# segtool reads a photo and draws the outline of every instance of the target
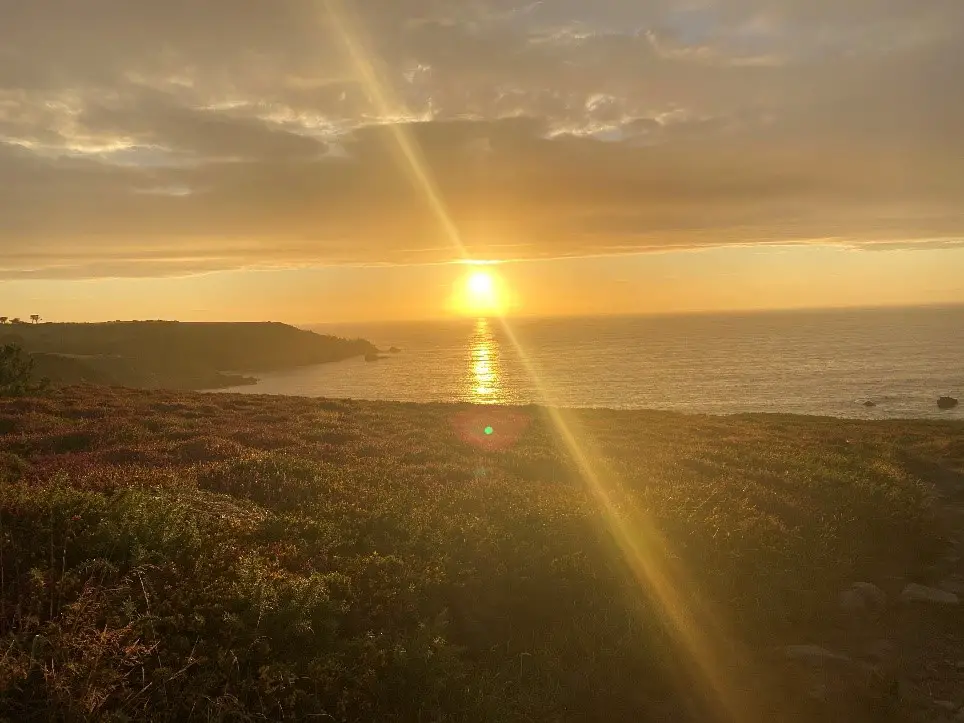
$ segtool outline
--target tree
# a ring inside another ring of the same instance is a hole
[[[18,317],[14,317],[11,321],[12,324],[23,324],[24,322]]]
[[[32,323],[37,324],[41,319],[40,315],[36,314],[33,314],[29,316]]]
[[[43,379],[39,381],[33,381],[33,361],[18,345],[9,344],[0,346],[0,397],[9,396],[20,396],[42,392],[47,387],[49,380]]]
[[[0,317],[0,324],[6,324],[8,320],[9,317],[5,316],[1,316],[3,317]]]

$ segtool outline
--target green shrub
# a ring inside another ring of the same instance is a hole
[[[218,463],[199,473],[198,482],[200,488],[252,500],[266,506],[282,509],[296,509],[314,498],[322,490],[318,469],[312,462],[281,454],[263,454],[255,457],[235,459]]]
[[[21,350],[19,346],[10,344],[0,346],[0,396],[22,396],[37,393],[47,388],[47,380],[35,380],[33,373],[33,360]]]
[[[0,451],[0,482],[14,482],[18,481],[27,475],[33,468],[31,464],[15,453],[6,451]]]

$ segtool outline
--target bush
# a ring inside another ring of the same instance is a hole
[[[23,352],[20,347],[12,344],[0,346],[0,396],[22,396],[37,393],[44,390],[48,384],[47,380],[34,381],[33,376],[33,360]]]
[[[280,509],[296,509],[313,499],[325,484],[319,477],[317,467],[307,460],[281,455],[264,455],[250,458],[238,458],[217,464],[198,475],[198,485],[203,489],[252,500],[265,506]]]
[[[15,482],[26,476],[32,469],[32,465],[16,454],[9,452],[0,452],[0,482]]]
[[[124,719],[181,720],[252,720],[277,720],[316,717],[332,720],[436,720],[473,707],[465,691],[466,668],[455,647],[446,640],[445,619],[409,620],[388,626],[345,572],[290,572],[279,566],[274,548],[242,550],[235,528],[212,516],[198,514],[190,500],[174,494],[129,490],[108,496],[74,489],[60,480],[37,486],[10,485],[0,499],[1,566],[6,572],[0,598],[0,713],[18,720],[101,720],[109,713]],[[381,584],[392,590],[411,573],[390,566]]]

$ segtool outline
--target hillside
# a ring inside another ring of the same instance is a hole
[[[964,699],[955,665],[964,660],[960,608],[916,607],[897,603],[908,582],[938,585],[961,560],[948,552],[962,533],[942,510],[964,497],[964,424],[930,422],[864,422],[769,415],[721,417],[597,410],[563,414],[581,452],[575,455],[556,425],[560,417],[538,407],[504,408],[68,388],[44,398],[0,401],[0,720],[114,720],[555,721],[815,721],[945,720],[929,701]],[[826,646],[849,655],[817,660],[871,677],[859,684],[836,670],[794,670],[771,652],[793,644]],[[882,612],[853,614],[839,609],[839,594],[856,580],[878,583],[889,601]],[[899,650],[899,668],[877,658],[881,639]],[[843,685],[854,708],[842,710],[831,694]],[[742,717],[723,715],[735,700],[748,708]]]
[[[113,322],[94,324],[68,324],[6,325],[0,328],[0,343],[16,342],[35,357],[37,373],[63,384],[92,383],[148,388],[209,389],[252,383],[254,379],[229,372],[262,372],[342,360],[363,355],[375,350],[369,342],[320,335],[278,323]]]

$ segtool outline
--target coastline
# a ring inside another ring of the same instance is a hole
[[[163,388],[189,390],[221,389],[258,384],[256,374],[333,362],[369,354],[376,347],[366,340],[322,335],[275,322],[255,323],[201,323],[154,321],[79,324],[50,323],[0,326],[0,343],[18,346],[32,357],[36,376],[49,379],[54,385],[93,384],[151,389]]]
[[[964,405],[959,405],[952,409],[938,409],[935,398],[931,407],[922,400],[919,416],[888,412],[886,404],[879,404],[872,408],[865,407],[862,399],[852,400],[850,414],[821,414],[781,409],[778,404],[766,409],[734,409],[723,411],[716,409],[684,408],[677,406],[648,406],[564,405],[545,401],[486,403],[463,399],[435,399],[387,398],[372,396],[351,396],[291,393],[279,391],[265,391],[264,383],[278,377],[271,374],[264,374],[247,384],[189,390],[206,394],[221,394],[299,399],[304,401],[336,399],[352,402],[393,404],[400,405],[471,407],[502,409],[548,408],[570,411],[629,413],[678,414],[696,416],[729,417],[752,416],[799,417],[819,419],[876,422],[880,421],[935,422],[964,423]],[[321,365],[308,365],[305,370]]]

